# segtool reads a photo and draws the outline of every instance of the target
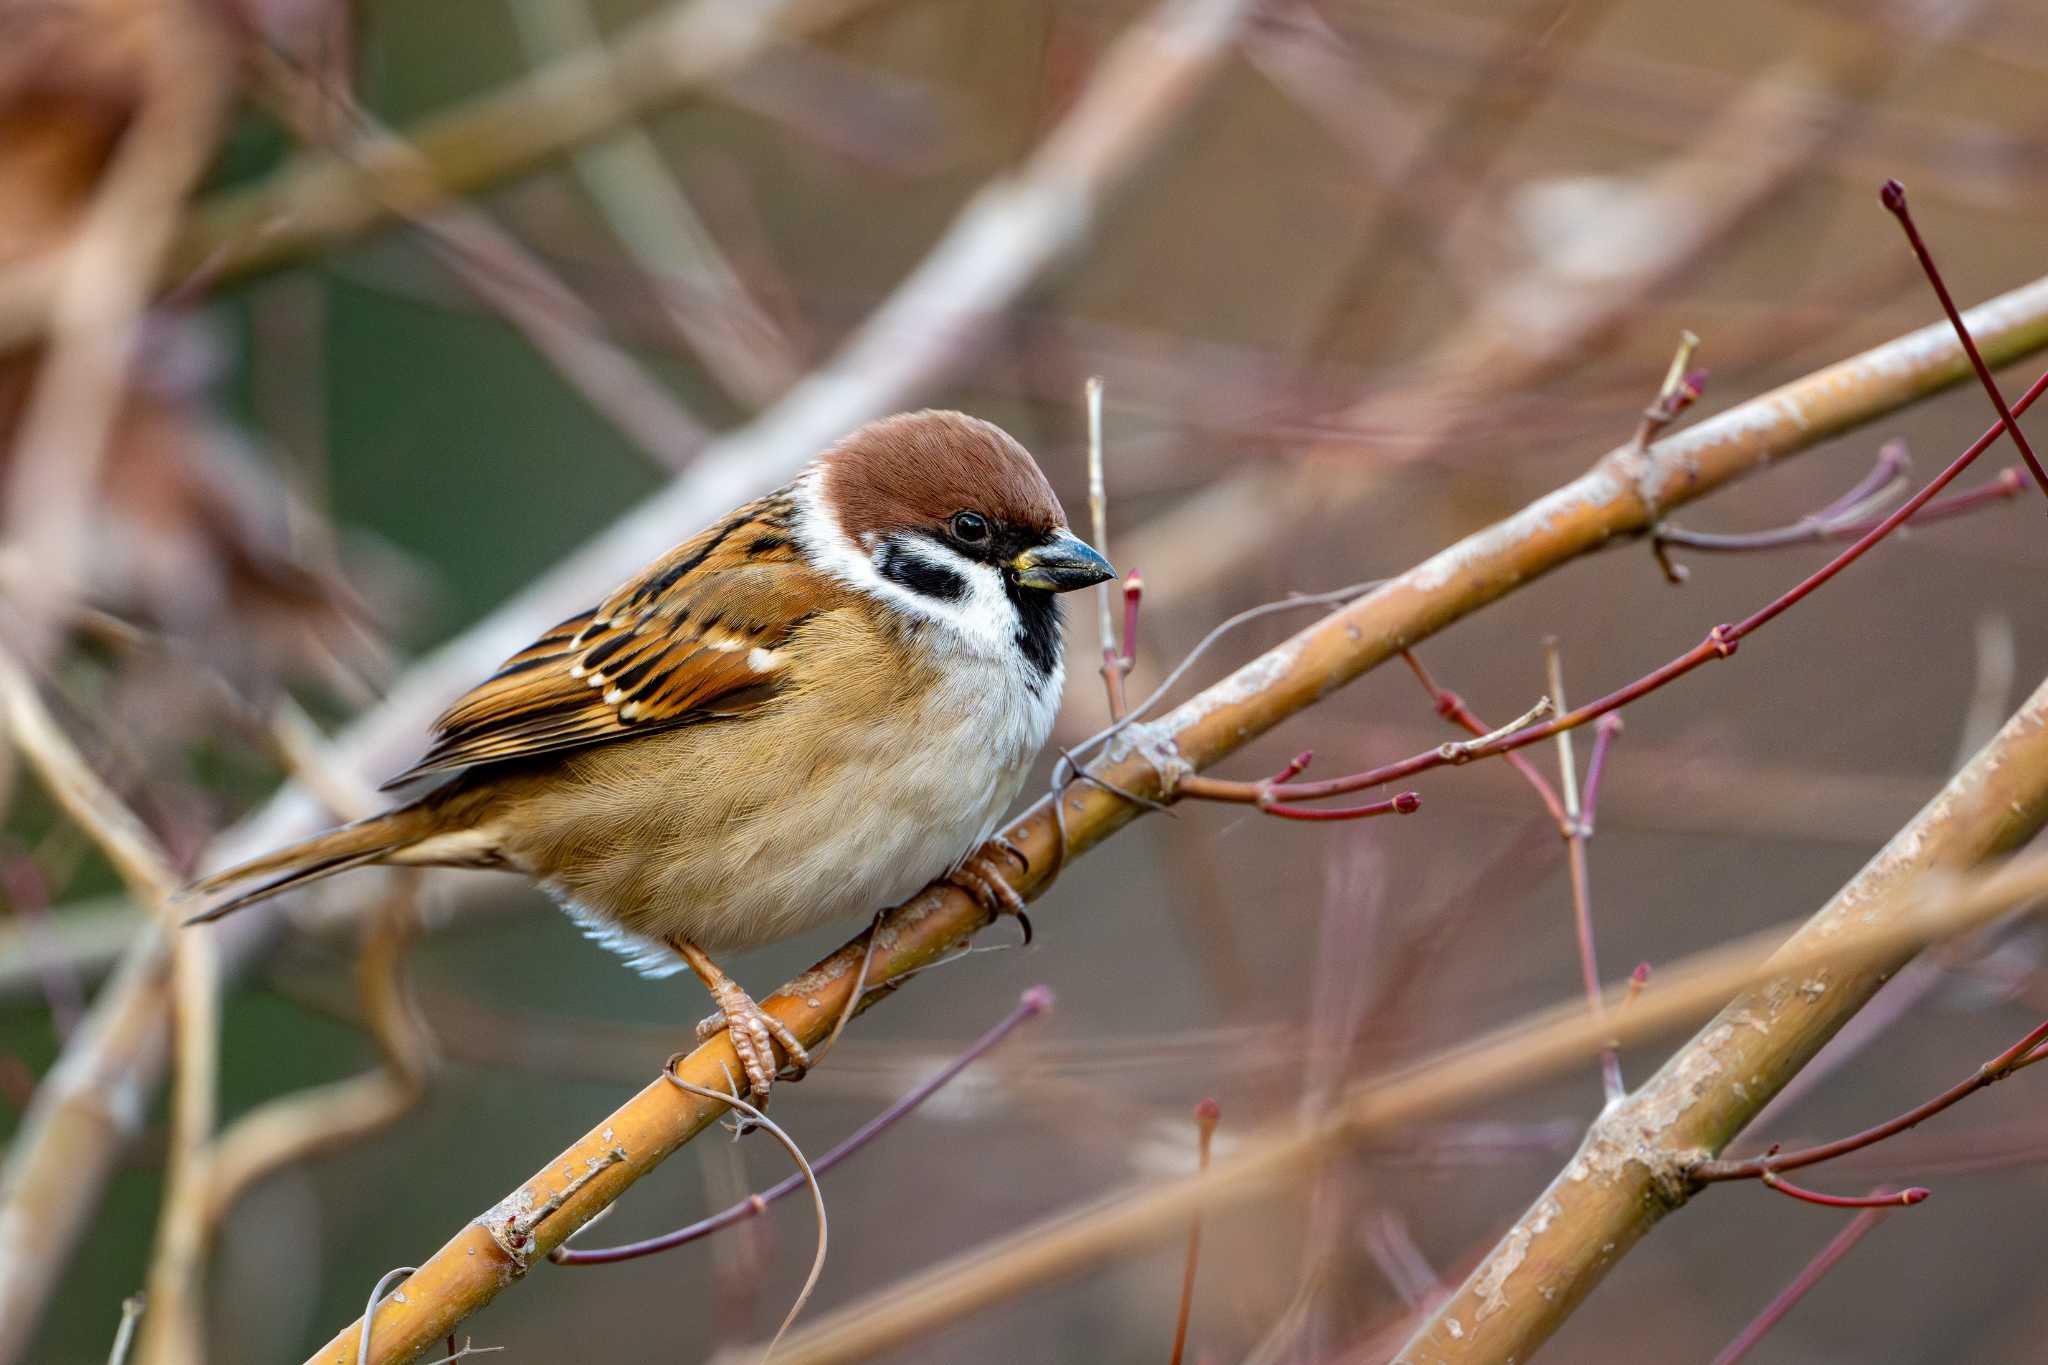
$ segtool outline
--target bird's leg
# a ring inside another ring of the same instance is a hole
[[[721,1013],[702,1022],[696,1030],[701,1041],[723,1030],[728,1031],[747,1077],[755,1104],[765,1105],[778,1070],[773,1045],[779,1041],[788,1057],[788,1065],[799,1079],[810,1064],[810,1056],[786,1024],[761,1008],[740,985],[720,969],[699,947],[678,935],[667,941],[685,960],[713,998]]]
[[[1008,854],[1028,871],[1028,858],[1006,839],[996,838],[977,850],[944,878],[946,882],[969,894],[992,916],[1011,915],[1018,920],[1027,946],[1032,940],[1033,934],[1024,899],[1009,882],[990,851]]]

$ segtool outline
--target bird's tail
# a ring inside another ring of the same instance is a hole
[[[248,905],[362,865],[392,860],[435,834],[437,822],[424,806],[416,803],[345,825],[195,881],[177,895],[194,910],[184,921],[187,925],[215,920]]]

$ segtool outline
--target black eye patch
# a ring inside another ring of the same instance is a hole
[[[892,540],[884,548],[876,566],[882,577],[914,593],[942,602],[958,602],[967,596],[970,587],[962,575],[943,565],[933,563],[922,556],[908,551]]]

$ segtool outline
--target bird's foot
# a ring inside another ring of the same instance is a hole
[[[762,1009],[753,998],[691,941],[678,935],[668,942],[682,956],[712,996],[720,1012],[698,1024],[697,1037],[705,1041],[722,1030],[729,1032],[756,1105],[765,1105],[778,1071],[774,1048],[778,1041],[783,1047],[792,1079],[800,1079],[812,1063],[809,1055],[788,1025]]]
[[[1032,942],[1033,932],[1024,899],[1009,882],[990,854],[991,850],[1008,854],[1028,871],[1029,863],[1024,854],[1007,841],[999,838],[977,850],[946,876],[945,881],[970,895],[992,916],[1010,915],[1017,918],[1027,946]]]
[[[710,990],[721,1012],[703,1019],[695,1030],[700,1041],[707,1041],[722,1031],[729,1032],[748,1082],[754,1104],[765,1107],[775,1079],[801,1080],[811,1065],[810,1055],[786,1024],[760,1007],[737,983],[728,978]],[[778,1068],[774,1047],[779,1042],[787,1058],[786,1066]]]

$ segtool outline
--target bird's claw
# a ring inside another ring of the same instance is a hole
[[[705,1019],[696,1027],[699,1041],[707,1040],[722,1031],[728,1032],[745,1073],[754,1104],[765,1107],[775,1079],[801,1080],[812,1062],[807,1051],[786,1024],[760,1007],[742,988],[729,980],[712,992],[721,1012]],[[787,1058],[786,1067],[778,1068],[774,1048],[779,1042]]]
[[[999,832],[988,841],[988,845],[999,850],[1016,862],[1021,872],[1026,875],[1030,873],[1032,865],[1029,857],[1018,845]]]
[[[1027,947],[1033,940],[1033,931],[1024,900],[984,851],[978,850],[945,878],[946,882],[969,894],[992,917],[1010,915],[1018,921]],[[984,847],[995,847],[1014,855],[1028,870],[1028,863],[1023,854],[1005,841],[999,839]]]

